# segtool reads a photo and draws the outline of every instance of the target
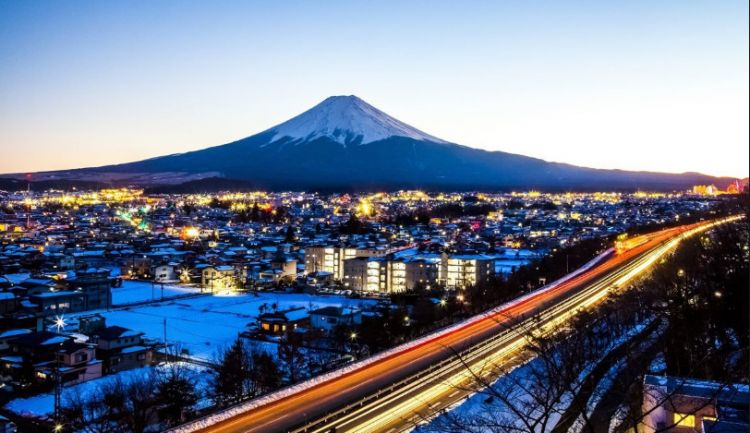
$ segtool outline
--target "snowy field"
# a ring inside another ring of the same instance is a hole
[[[221,348],[227,347],[241,332],[246,330],[248,324],[254,323],[263,305],[270,311],[274,303],[280,311],[300,306],[307,309],[314,309],[330,306],[350,306],[355,307],[376,302],[371,300],[350,299],[345,297],[302,294],[259,293],[257,296],[252,294],[224,295],[210,295],[113,310],[109,312],[102,312],[108,326],[115,325],[121,326],[145,333],[147,338],[163,341],[165,330],[168,343],[180,349],[187,350],[189,356],[197,359],[211,361]],[[92,313],[88,312],[69,316],[71,318]]]
[[[162,285],[144,281],[123,280],[122,287],[116,288],[112,288],[112,302],[114,306],[125,305],[149,301],[155,301],[200,293],[200,289],[195,287],[187,287],[183,286],[166,284]]]

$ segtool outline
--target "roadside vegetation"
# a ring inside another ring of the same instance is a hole
[[[477,433],[641,431],[643,427],[643,380],[645,373],[710,380],[723,384],[750,383],[748,320],[749,233],[747,217],[685,241],[647,275],[625,288],[621,288],[595,309],[579,315],[564,328],[551,335],[540,337],[528,327],[516,331],[527,340],[528,350],[512,369],[495,375],[507,374],[495,382],[471,369],[474,379],[464,391],[476,392],[482,400],[480,404],[446,413],[434,413],[422,418],[425,422],[437,416],[428,426],[417,430],[422,433]],[[746,201],[735,203],[741,207]]]

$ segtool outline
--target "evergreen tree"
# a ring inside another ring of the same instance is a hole
[[[267,393],[279,388],[281,381],[281,373],[275,359],[266,352],[256,352],[252,354],[253,371],[251,376],[254,387],[254,394],[258,395]]]
[[[251,360],[248,354],[243,341],[238,337],[229,349],[225,351],[220,355],[219,364],[213,383],[214,400],[221,405],[226,405],[236,403],[242,400],[249,393],[251,374]]]
[[[156,396],[161,408],[159,413],[160,419],[171,426],[184,421],[185,415],[192,410],[198,400],[198,396],[195,389],[196,384],[195,381],[188,377],[184,370],[178,367],[175,367],[168,370],[158,383],[156,392]]]
[[[285,238],[285,242],[290,243],[294,242],[296,238],[294,230],[291,225],[288,225],[286,231]]]

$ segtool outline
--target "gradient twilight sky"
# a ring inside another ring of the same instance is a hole
[[[0,0],[0,173],[70,168],[129,161],[223,144],[258,132],[304,111],[330,95],[354,94],[395,117],[440,138],[470,146],[505,151],[593,167],[703,173],[744,177],[749,172],[748,102],[748,1],[732,1],[436,1],[66,1]]]

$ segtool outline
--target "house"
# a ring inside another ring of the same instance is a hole
[[[17,287],[10,289],[18,295],[22,294],[27,295],[32,295],[57,290],[57,282],[50,278],[28,278],[19,283]]]
[[[339,326],[353,327],[362,324],[362,315],[361,310],[354,308],[346,308],[331,306],[309,311],[310,322],[310,326],[315,329],[320,329],[329,332]]]
[[[84,306],[82,311],[97,309],[108,309],[112,304],[111,288],[114,279],[110,277],[110,270],[106,268],[88,268],[90,269],[76,271],[75,275],[67,280],[69,290],[74,290],[83,293]]]
[[[304,327],[309,324],[310,317],[307,311],[303,308],[297,308],[284,311],[273,312],[260,314],[258,318],[259,327],[262,332],[267,334],[278,335],[286,333],[286,332]]]
[[[0,314],[9,314],[14,312],[18,310],[19,306],[19,298],[15,296],[15,294],[11,292],[0,292]]]
[[[132,256],[121,261],[120,272],[123,275],[132,278],[148,278],[153,267],[152,259],[146,256],[138,256],[132,255]]]
[[[76,262],[75,257],[71,254],[60,254],[59,253],[50,255],[49,261],[53,269],[58,270],[70,270],[75,269]]]
[[[201,288],[207,288],[212,292],[216,290],[227,290],[236,288],[238,283],[235,268],[231,266],[225,265],[212,266],[208,265],[201,270]]]
[[[120,371],[143,367],[149,365],[153,362],[153,352],[152,348],[144,345],[143,338],[144,333],[135,331],[119,326],[109,326],[98,330],[93,333],[92,338],[96,345],[96,349],[97,357],[103,361],[105,373],[110,374]]]
[[[66,313],[86,311],[85,294],[77,291],[52,291],[32,295],[28,297],[29,302],[35,305],[34,310],[45,315],[52,315]]]
[[[4,371],[16,380],[24,382],[49,382],[53,380],[58,370],[62,383],[67,384],[79,383],[102,376],[102,362],[96,359],[94,346],[77,342],[71,337],[46,331],[22,334],[10,343],[11,349],[9,354],[0,358]]]
[[[748,405],[750,405],[750,386],[743,384],[725,384],[709,381],[686,378],[645,375],[644,382],[642,413],[646,414],[642,422],[642,431],[646,433],[665,432],[685,433],[690,432],[746,432],[750,426],[748,418]]]
[[[331,272],[321,271],[316,271],[318,272],[313,272],[307,275],[306,280],[306,284],[313,286],[320,286],[326,284],[330,284],[333,280],[333,275]]]
[[[30,329],[11,329],[0,332],[0,352],[4,352],[10,349],[12,341],[22,335],[28,334],[32,332]]]
[[[163,264],[155,267],[153,271],[154,278],[154,282],[159,283],[174,283],[179,281],[180,279],[177,272],[177,265],[172,263],[167,264]]]
[[[293,280],[296,276],[297,261],[295,259],[291,259],[281,256],[283,257],[278,257],[270,262],[270,267],[267,269],[259,272],[259,280],[275,283],[286,280],[287,281]]]
[[[59,369],[62,383],[67,384],[75,384],[98,378],[102,376],[102,365],[101,361],[96,359],[95,350],[93,345],[77,342],[72,339],[68,339],[61,344],[57,352],[57,361],[60,363],[55,366],[48,364],[45,369],[36,374],[40,377],[50,377]]]
[[[86,335],[92,335],[96,331],[105,327],[105,317],[100,314],[93,314],[91,315],[79,316],[78,320],[79,324],[79,332]]]

